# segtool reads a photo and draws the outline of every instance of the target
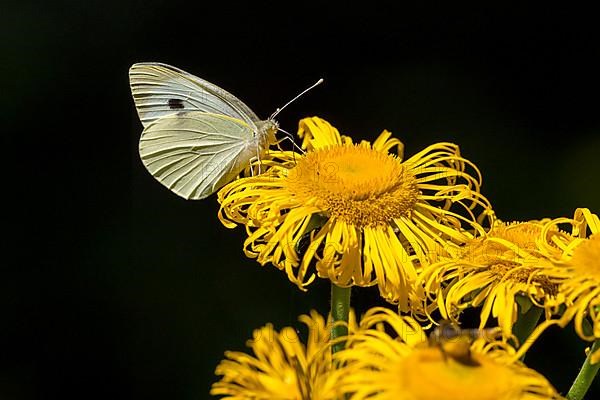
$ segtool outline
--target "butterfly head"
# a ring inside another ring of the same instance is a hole
[[[273,119],[268,119],[257,123],[257,132],[255,132],[255,138],[261,148],[265,149],[272,144],[276,142],[276,133],[279,128],[278,122]]]

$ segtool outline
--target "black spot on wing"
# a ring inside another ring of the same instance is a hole
[[[168,105],[170,109],[183,109],[184,107],[183,100],[179,99],[172,98],[168,100]]]

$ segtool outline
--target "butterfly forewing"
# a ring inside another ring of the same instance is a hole
[[[242,120],[217,114],[194,111],[190,112],[181,112],[163,117],[154,121],[145,128],[141,136],[139,149],[141,158],[148,171],[166,187],[185,199],[201,199],[210,195],[224,184],[232,180],[248,164],[252,149],[248,144],[254,133],[252,128]]]
[[[158,63],[136,63],[129,70],[130,84],[139,117],[144,127],[161,117],[183,111],[200,111],[224,115],[242,120],[254,129],[259,119],[251,109],[233,95],[219,87],[195,76],[169,65]]]

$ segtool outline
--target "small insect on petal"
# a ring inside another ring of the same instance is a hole
[[[462,329],[457,325],[444,319],[431,333],[429,337],[429,345],[438,347],[445,359],[450,358],[466,366],[476,367],[480,363],[471,356],[470,346],[474,340],[488,336],[493,337],[499,332],[497,328],[479,329]]]

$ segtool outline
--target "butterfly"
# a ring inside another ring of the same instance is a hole
[[[195,200],[206,198],[231,181],[253,160],[260,160],[269,147],[277,142],[275,134],[280,129],[274,117],[291,102],[323,80],[317,83],[297,96],[265,120],[261,120],[247,105],[230,93],[211,83],[172,66],[160,63],[135,63],[129,70],[130,85],[135,105],[141,122],[144,128],[139,143],[139,151],[142,162],[151,175],[167,188],[183,198]]]

